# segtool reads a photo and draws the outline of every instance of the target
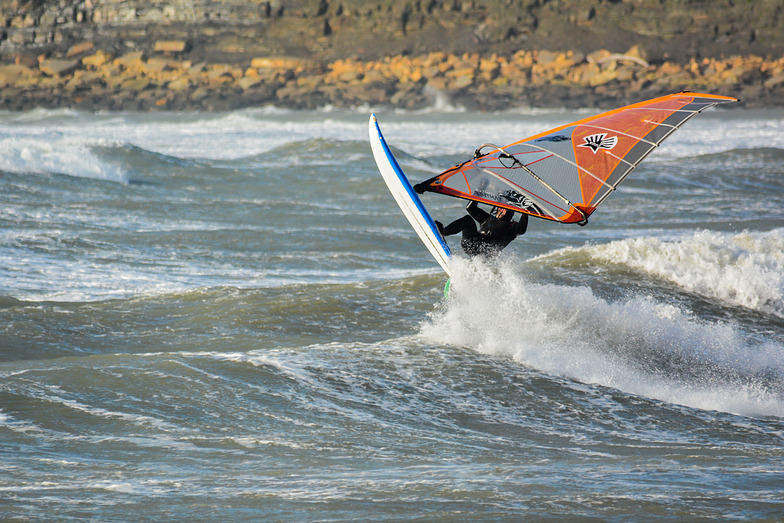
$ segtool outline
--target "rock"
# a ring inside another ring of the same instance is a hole
[[[108,62],[113,58],[102,50],[98,50],[95,54],[84,57],[81,60],[83,66],[94,68],[99,68]]]
[[[644,66],[648,66],[649,59],[648,54],[640,45],[633,46],[624,53],[624,55],[633,59],[639,60],[638,64],[639,63],[644,63]]]
[[[295,82],[297,86],[313,90],[316,90],[320,85],[324,83],[325,79],[325,75],[308,75],[306,76],[300,76],[295,79]]]
[[[205,72],[208,68],[208,64],[204,62],[200,62],[196,64],[192,64],[187,70],[187,72],[191,77],[196,77],[200,75]]]
[[[595,51],[588,54],[586,58],[589,63],[600,63],[604,61],[610,57],[613,53],[608,50],[604,49],[600,49]]]
[[[185,51],[187,47],[187,43],[182,40],[157,40],[154,45],[154,52],[173,53],[180,53]]]
[[[263,82],[262,78],[257,76],[253,77],[246,76],[238,80],[237,84],[241,89],[246,90],[250,89],[257,86]]]
[[[126,69],[135,70],[139,70],[143,62],[144,55],[143,51],[134,51],[126,54],[120,57],[115,59],[113,63],[121,66]]]
[[[39,70],[44,73],[50,76],[62,76],[67,75],[75,71],[79,66],[79,61],[75,60],[51,59],[44,59],[39,64]]]
[[[84,41],[82,42],[71,46],[66,54],[68,58],[84,53],[93,49],[95,44],[91,41]]]
[[[182,69],[182,64],[176,61],[163,58],[153,57],[142,63],[139,67],[139,71],[152,78],[162,78],[172,71],[177,71]]]
[[[542,50],[537,53],[537,57],[536,62],[542,65],[548,65],[556,61],[560,53],[551,52],[553,51]]]
[[[344,83],[353,83],[359,81],[363,76],[361,71],[355,70],[348,70],[341,73],[337,78],[338,81]]]
[[[123,82],[120,86],[123,91],[130,92],[134,92],[138,93],[148,88],[151,84],[150,80],[146,78],[132,78]]]
[[[23,65],[13,64],[0,66],[0,86],[5,86],[15,84],[20,81],[29,79],[35,77],[38,73],[34,70]]]
[[[473,84],[473,71],[469,74],[462,74],[454,78],[448,85],[450,90],[460,90],[465,88]]]
[[[194,90],[190,95],[190,100],[195,103],[199,103],[206,99],[210,97],[210,92],[207,88],[203,87],[199,87]]]
[[[426,88],[433,92],[441,92],[446,90],[447,86],[446,79],[442,77],[436,77],[438,78],[433,78],[428,81],[426,85]]]
[[[67,91],[74,91],[82,89],[88,89],[94,86],[101,84],[101,80],[98,74],[92,71],[76,71],[72,78],[64,85]]]
[[[685,89],[747,96],[753,103],[782,106],[784,98],[784,58],[738,55],[727,58],[691,57],[688,61],[662,60],[654,53],[654,63],[648,63],[647,53],[639,44],[620,54],[603,49],[586,54],[560,50],[521,50],[505,55],[495,54],[431,52],[423,51],[421,55],[399,54],[375,59],[361,58],[361,52],[321,63],[295,55],[301,51],[281,46],[276,52],[293,52],[295,56],[274,54],[238,57],[204,53],[184,47],[182,59],[172,59],[180,47],[167,47],[159,42],[186,42],[184,36],[193,34],[173,25],[165,30],[170,38],[158,40],[151,33],[150,42],[131,49],[140,49],[114,59],[107,50],[121,48],[134,39],[126,35],[115,45],[103,47],[98,30],[86,40],[67,40],[68,28],[59,29],[70,46],[67,52],[54,53],[34,46],[3,55],[6,61],[16,60],[21,68],[0,67],[0,109],[28,107],[32,104],[71,104],[79,96],[79,107],[98,108],[122,107],[211,110],[257,103],[278,103],[287,107],[312,107],[324,102],[344,107],[360,104],[380,104],[409,108],[427,105],[425,91],[446,93],[464,107],[490,110],[523,104],[558,103],[568,107],[593,104],[607,107]],[[233,36],[250,42],[258,29],[233,29]],[[145,11],[140,11],[134,31],[140,34],[151,29],[141,25]],[[225,37],[225,27],[213,24],[209,28],[217,39]],[[10,46],[14,29],[5,26],[9,36],[1,45]],[[343,24],[335,22],[333,38],[343,30]],[[147,58],[141,49],[160,53]],[[319,42],[317,46],[329,46],[332,40]]]
[[[185,77],[181,77],[173,80],[167,83],[166,86],[169,90],[176,91],[183,91],[189,89],[191,86],[191,82],[189,78]]]
[[[290,70],[303,70],[305,67],[305,61],[297,58],[279,57],[258,57],[251,60],[251,67],[258,69]]]
[[[131,22],[136,19],[137,15],[137,11],[135,7],[120,7],[116,13],[116,20],[122,23],[122,22],[126,23]]]
[[[277,90],[275,94],[278,100],[282,101],[293,98],[301,94],[304,94],[302,88],[295,85],[285,85]]]
[[[388,81],[388,77],[381,71],[377,69],[371,69],[362,77],[362,82],[366,84],[379,84],[384,83]]]
[[[231,67],[225,64],[214,64],[206,73],[206,80],[211,87],[218,87],[234,83],[235,77],[238,78],[242,76],[242,72],[238,71],[238,75]]]
[[[583,72],[581,79],[581,84],[595,87],[603,85],[617,79],[618,73],[616,69],[602,69],[595,63],[591,63]]]
[[[784,84],[784,71],[764,81],[764,87],[768,89],[772,89]]]

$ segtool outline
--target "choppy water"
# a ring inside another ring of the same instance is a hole
[[[297,112],[267,109],[220,114],[89,114],[55,110],[0,115],[0,517],[36,520],[498,520],[595,518],[605,520],[781,519],[784,506],[784,112],[712,111],[692,120],[639,168],[583,228],[535,220],[495,264],[459,261],[448,301],[440,295],[445,278],[401,216],[377,173],[367,142],[367,111]],[[382,127],[411,178],[419,180],[462,160],[483,142],[508,143],[588,114],[555,110],[487,114],[453,111],[399,114],[377,111]],[[460,202],[430,194],[425,201],[444,221],[462,215]]]

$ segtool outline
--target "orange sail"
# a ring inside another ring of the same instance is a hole
[[[705,109],[719,104],[739,101],[735,98],[706,94],[683,92],[631,105],[574,122],[503,147],[487,144],[477,149],[474,159],[454,167],[416,186],[418,191],[431,191],[501,207],[554,221],[585,224],[592,213],[655,148],[689,119]]]

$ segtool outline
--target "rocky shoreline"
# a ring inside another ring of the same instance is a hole
[[[182,44],[176,41],[158,41],[153,55],[139,50],[116,57],[101,50],[95,51],[88,41],[73,47],[64,58],[41,58],[37,64],[0,64],[0,110],[21,111],[37,107],[52,108],[65,107],[86,110],[187,110],[216,111],[268,105],[290,108],[377,106],[410,109],[447,104],[488,112],[513,107],[611,107],[682,90],[701,91],[740,97],[746,107],[784,106],[784,57],[776,60],[752,56],[694,59],[684,64],[669,62],[651,65],[637,47],[620,54],[601,49],[587,55],[577,52],[519,51],[510,56],[432,53],[422,56],[396,56],[373,60],[345,59],[322,65],[307,59],[288,57],[257,57],[244,64],[210,63],[176,59],[175,54]]]
[[[683,90],[702,91],[739,97],[745,107],[784,107],[784,6],[769,1],[746,5],[717,0],[708,13],[702,4],[684,0],[587,1],[583,0],[470,0],[393,1],[371,5],[359,0],[223,1],[219,3],[203,0],[162,4],[128,0],[0,0],[0,110],[23,111],[38,107],[136,111],[161,110],[216,111],[270,105],[288,108],[349,107],[365,106],[415,109],[448,104],[474,110],[492,111],[515,107],[612,107]]]

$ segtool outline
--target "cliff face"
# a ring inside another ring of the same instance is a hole
[[[400,54],[421,55],[437,51],[460,54],[465,52],[511,54],[519,50],[579,51],[585,54],[602,48],[622,52],[637,44],[652,62],[668,60],[682,62],[697,58],[737,55],[781,56],[784,52],[784,4],[779,0],[391,0],[372,2],[361,0],[172,0],[1,0],[0,5],[0,57],[5,61],[26,55],[62,55],[74,44],[89,39],[97,47],[118,56],[129,50],[152,51],[155,40],[178,40],[187,44],[181,57],[195,61],[239,62],[266,55],[306,57],[325,62],[346,57],[372,59]]]
[[[703,90],[745,98],[749,106],[784,106],[784,2],[780,0],[387,0],[374,2],[351,0],[0,0],[0,109],[22,110],[37,106],[135,110],[160,109],[229,109],[267,103],[292,107],[380,105],[410,108],[424,107],[443,95],[467,107],[491,110],[517,105],[592,105],[606,107],[681,90]]]

